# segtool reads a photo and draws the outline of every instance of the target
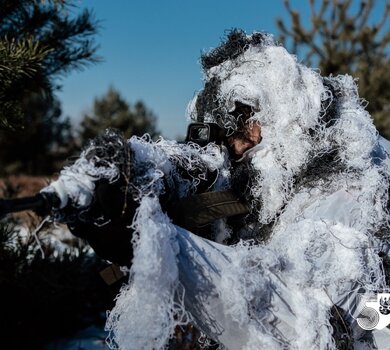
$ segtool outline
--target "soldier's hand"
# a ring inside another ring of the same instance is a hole
[[[110,184],[106,181],[101,181],[97,184],[93,201],[87,212],[83,213],[74,223],[68,225],[71,232],[78,237],[85,238],[97,254],[101,257],[107,260],[122,266],[130,266],[132,258],[132,247],[131,240],[133,231],[131,225],[137,205],[131,198],[127,198],[125,194],[127,190],[124,181],[118,180],[115,184]],[[90,219],[95,217],[95,221]]]

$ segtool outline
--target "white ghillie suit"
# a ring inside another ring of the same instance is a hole
[[[375,349],[375,341],[369,331],[363,331],[356,323],[357,288],[376,291],[386,288],[380,252],[387,253],[389,238],[388,193],[390,168],[389,155],[384,140],[380,138],[357,93],[357,86],[351,76],[322,78],[317,72],[302,65],[282,47],[275,45],[270,36],[258,33],[248,36],[236,31],[225,44],[204,57],[205,89],[198,94],[189,106],[189,116],[199,121],[215,122],[234,133],[236,126],[232,114],[238,102],[253,107],[252,121],[261,125],[262,143],[247,153],[242,161],[232,166],[220,148],[212,144],[205,148],[163,140],[153,142],[145,138],[132,138],[127,142],[133,153],[133,173],[131,193],[139,205],[133,224],[133,258],[128,285],[122,289],[108,318],[107,327],[111,332],[112,345],[122,349],[164,349],[173,333],[175,326],[190,321],[226,349],[335,349],[343,343],[357,349]],[[233,230],[225,219],[213,224],[214,235],[221,243],[231,235],[246,239],[230,246],[202,238],[174,225],[161,208],[159,200],[162,194],[170,191],[180,198],[193,193],[197,185],[209,171],[218,171],[218,175],[210,190],[224,189],[239,183],[243,173],[248,175],[243,191],[252,208],[244,226]],[[102,176],[112,179],[116,174],[104,173],[87,177],[91,182]],[[178,166],[192,174],[191,182],[178,171]],[[340,315],[344,319],[332,328],[330,320]],[[80,164],[64,170],[64,180],[75,168],[80,169]],[[72,199],[79,190],[73,190],[67,192]],[[93,162],[84,169],[93,169]]]

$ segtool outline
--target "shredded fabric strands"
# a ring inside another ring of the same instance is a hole
[[[75,215],[81,216],[93,199],[96,181],[104,179],[112,183],[118,180],[121,175],[128,179],[131,175],[130,163],[131,159],[130,150],[127,145],[127,141],[123,138],[119,132],[112,129],[107,129],[103,135],[93,139],[81,154],[79,158],[71,165],[66,167],[61,171],[58,179],[42,190],[42,192],[55,192],[58,196],[61,202],[59,209],[64,209],[68,205],[75,210],[54,210],[52,215],[57,222],[71,223],[74,219]]]
[[[178,246],[175,240],[175,229],[166,217],[162,213],[157,199],[145,197],[141,202],[134,224],[136,235],[133,239],[134,249],[134,258],[131,270],[131,279],[130,284],[123,287],[116,301],[115,307],[108,315],[106,330],[110,331],[109,344],[111,349],[163,349],[168,339],[173,336],[175,326],[187,324],[188,320],[184,307],[175,301],[174,297],[178,286],[178,269],[176,263],[176,256],[178,252]]]
[[[31,233],[31,234],[34,238],[38,248],[41,254],[42,259],[46,258],[45,257],[45,254],[40,241],[38,237],[38,234],[47,222],[48,222],[50,218],[51,217],[47,216],[42,221],[38,226],[38,227],[34,229]]]

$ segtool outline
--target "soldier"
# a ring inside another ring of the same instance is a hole
[[[356,319],[362,309],[357,295],[362,292],[387,289],[380,256],[386,256],[389,237],[388,193],[389,161],[387,141],[380,138],[358,95],[355,81],[349,76],[325,77],[302,65],[268,34],[258,33],[249,35],[235,29],[220,46],[203,55],[201,60],[205,75],[204,89],[198,93],[188,107],[188,114],[208,136],[216,127],[218,138],[202,147],[192,142],[179,143],[162,139],[154,142],[146,137],[124,140],[112,130],[93,141],[74,164],[62,171],[59,179],[43,191],[43,195],[54,193],[59,199],[57,207],[52,213],[55,220],[66,222],[74,234],[87,238],[99,255],[126,268],[129,273],[129,281],[121,291],[106,323],[113,341],[122,349],[163,349],[177,325],[192,322],[211,339],[229,349],[329,349],[358,346],[374,349],[375,341],[370,332],[359,328]],[[190,129],[188,139],[197,139]]]

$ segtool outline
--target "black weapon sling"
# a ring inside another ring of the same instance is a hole
[[[173,223],[186,229],[191,231],[211,223],[218,219],[238,215],[249,214],[249,206],[231,190],[226,190],[224,191],[207,192],[183,198],[175,202],[167,211],[168,215],[172,220]]]

